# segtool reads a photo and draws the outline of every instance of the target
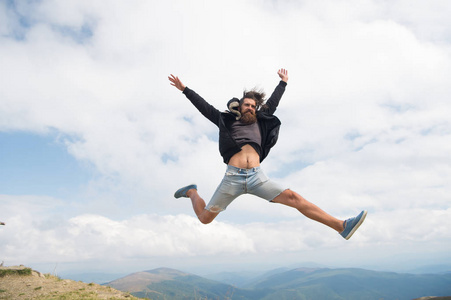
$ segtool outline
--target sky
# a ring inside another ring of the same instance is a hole
[[[224,271],[312,265],[335,267],[356,267],[403,272],[440,264],[451,270],[451,45],[450,1],[314,0],[145,1],[53,0],[22,1],[0,0],[0,221],[7,223],[0,227],[0,260],[7,265],[25,264],[42,272],[97,272],[126,273],[168,267],[198,274]],[[241,96],[243,89],[263,88],[269,95],[279,82],[278,68],[288,69],[288,85],[276,113],[282,124],[278,142],[261,166],[271,179],[295,191],[337,218],[346,219],[368,209],[367,220],[348,242],[331,229],[304,217],[296,210],[251,196],[238,197],[212,224],[202,225],[194,215],[189,199],[174,199],[173,194],[180,187],[194,182],[207,203],[223,176],[226,167],[218,152],[218,128],[202,116],[180,91],[169,85],[168,76],[173,74],[223,112],[229,99]]]

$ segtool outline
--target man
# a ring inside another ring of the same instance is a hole
[[[283,204],[296,209],[307,217],[324,224],[332,228],[342,235],[344,239],[349,239],[362,223],[366,217],[367,211],[362,211],[358,216],[342,221],[330,215],[292,190],[282,187],[266,177],[260,167],[260,163],[264,160],[277,141],[280,124],[279,119],[273,115],[285,90],[288,79],[288,71],[280,68],[277,73],[281,80],[270,97],[263,106],[265,94],[257,91],[245,91],[242,99],[234,98],[228,102],[229,112],[221,112],[207,102],[192,90],[184,85],[178,77],[171,74],[169,78],[171,85],[182,91],[185,95],[199,111],[219,128],[219,151],[228,167],[222,181],[208,204],[200,197],[197,191],[197,185],[193,184],[181,188],[174,193],[175,198],[186,197],[191,199],[194,211],[199,219],[204,224],[208,224],[236,198],[240,195],[247,193],[263,198],[271,202]]]

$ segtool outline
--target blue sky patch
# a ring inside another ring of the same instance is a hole
[[[31,194],[40,195],[47,195],[57,197],[69,196],[77,192],[78,188],[88,182],[93,176],[93,172],[89,166],[81,163],[68,153],[64,145],[57,141],[55,135],[43,136],[29,133],[19,132],[10,133],[0,132],[0,190],[2,194],[19,195],[27,195]]]
[[[93,36],[93,31],[91,27],[87,24],[82,25],[84,26],[78,27],[62,26],[56,25],[52,25],[52,29],[57,32],[64,36],[69,37],[75,41],[76,43],[83,44]]]

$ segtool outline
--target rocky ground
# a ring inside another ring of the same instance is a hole
[[[46,275],[23,266],[14,266],[12,267],[0,267],[0,299],[39,299],[43,300],[58,299],[72,300],[81,299],[131,299],[135,300],[139,299],[127,293],[119,291],[109,287],[93,283],[87,283],[64,279],[54,276],[46,274]]]

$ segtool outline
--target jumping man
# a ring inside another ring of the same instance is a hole
[[[338,219],[330,215],[292,190],[283,187],[269,179],[261,169],[260,164],[267,156],[270,150],[277,142],[279,130],[281,123],[274,114],[287,85],[288,73],[286,69],[280,69],[277,73],[281,80],[265,104],[265,93],[255,90],[245,91],[241,99],[233,98],[227,104],[229,111],[221,112],[207,102],[200,96],[192,90],[184,85],[178,77],[171,74],[169,78],[171,85],[179,89],[206,118],[219,127],[219,149],[227,168],[223,179],[207,205],[197,192],[197,185],[193,184],[181,188],[174,193],[175,198],[186,197],[191,199],[194,211],[202,224],[211,223],[219,213],[225,210],[230,203],[239,196],[246,193],[255,195],[271,202],[283,204],[296,209],[307,217],[326,225],[340,233],[343,238],[349,239],[362,223],[366,217],[367,211],[362,211],[358,216],[343,220]]]

